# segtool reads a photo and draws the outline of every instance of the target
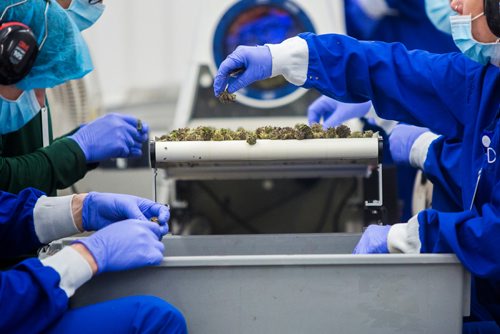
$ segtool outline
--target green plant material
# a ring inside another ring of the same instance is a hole
[[[263,127],[260,127],[255,130],[255,134],[258,140],[259,139],[273,139],[277,138],[276,128],[271,126],[267,126]]]
[[[294,129],[290,127],[282,127],[284,128],[280,128],[278,132],[278,139],[287,140],[291,139],[295,139],[296,133],[295,129]]]
[[[234,140],[235,134],[236,133],[229,129],[227,129],[221,128],[223,129],[218,129],[214,135],[220,134],[224,140],[228,141],[229,140]]]
[[[351,135],[351,131],[350,128],[345,125],[340,125],[340,126],[336,128],[336,133],[338,138],[347,138]]]
[[[143,129],[143,125],[141,119],[138,119],[137,122],[137,131],[142,134]]]
[[[229,139],[225,139],[223,134],[219,133],[221,132],[216,131],[213,136],[211,140],[214,141],[222,141],[227,140]]]
[[[372,138],[374,136],[374,132],[371,130],[367,130],[369,131],[365,131],[363,134],[363,137],[366,138]]]
[[[257,138],[255,134],[249,134],[247,137],[246,142],[251,145],[255,145],[257,140]]]
[[[224,90],[218,97],[219,101],[223,104],[227,104],[232,103],[236,101],[236,94],[231,94],[226,91],[228,90]]]
[[[308,139],[310,139],[314,137],[312,129],[307,125],[305,124],[299,124],[295,125],[296,132],[296,136],[295,138],[299,140]]]
[[[359,131],[354,131],[353,133],[352,131],[350,138],[363,138],[363,133]]]
[[[234,140],[246,140],[248,135],[248,131],[241,127],[239,127],[234,134]]]
[[[338,138],[337,132],[335,127],[329,127],[328,129],[327,127],[326,134],[326,138],[331,138],[329,139]]]
[[[193,129],[187,128],[181,128],[172,131],[168,134],[155,139],[159,141],[217,141],[246,140],[250,145],[254,145],[257,140],[285,140],[296,139],[300,140],[307,139],[338,138],[372,138],[374,135],[373,131],[360,132],[356,131],[352,133],[349,127],[342,125],[336,128],[332,127],[324,130],[321,124],[314,124],[310,127],[305,124],[297,124],[294,128],[288,127],[280,127],[266,126],[257,128],[255,131],[248,131],[240,127],[235,131],[223,128],[217,129],[212,127],[202,126]]]
[[[314,123],[311,127],[311,129],[313,133],[313,138],[317,139],[326,138],[327,138],[326,135],[327,135],[325,131],[324,132],[323,127],[322,125],[318,123]]]

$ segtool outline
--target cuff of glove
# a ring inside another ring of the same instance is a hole
[[[66,137],[74,141],[79,147],[83,153],[83,154],[85,157],[86,161],[89,161],[89,151],[88,153],[85,147],[81,141],[77,133],[73,134],[73,135]]]
[[[425,132],[418,137],[413,144],[410,151],[410,156],[409,158],[411,166],[418,168],[423,170],[424,166],[427,156],[429,148],[432,142],[439,137],[439,136],[429,131],[430,132]]]
[[[305,40],[299,37],[294,37],[289,39],[288,39],[279,44],[266,44],[270,50],[272,58],[272,77],[283,75],[288,82],[301,87],[306,82],[307,76],[309,56],[309,51],[307,43]]]
[[[41,243],[45,244],[58,239],[76,234],[80,232],[76,226],[73,218],[71,206],[73,195],[70,196],[54,197],[41,196],[37,201],[33,212],[35,233]]]
[[[80,286],[92,278],[92,270],[88,262],[74,249],[70,247],[64,247],[61,251],[56,254],[41,261],[43,265],[53,268],[60,276],[59,287],[65,292],[69,299]]]
[[[417,216],[413,216],[407,223],[394,224],[389,231],[387,238],[388,249],[390,253],[414,253],[412,254],[420,253],[421,245],[419,234],[419,224]]]

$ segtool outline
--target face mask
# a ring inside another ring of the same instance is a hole
[[[41,109],[33,89],[22,93],[17,100],[13,101],[0,96],[0,136],[18,130],[30,121]]]
[[[449,0],[426,0],[425,2],[426,12],[429,19],[437,29],[447,34],[451,35],[450,17],[457,14],[451,9]]]
[[[67,10],[66,10],[71,19],[72,19],[81,32],[94,24],[100,17],[104,11],[105,7],[102,3],[92,3],[88,0],[72,0],[71,4]]]
[[[453,38],[458,48],[469,58],[484,65],[491,63],[496,66],[500,66],[500,39],[493,43],[484,43],[478,42],[473,38],[471,28],[472,22],[483,15],[483,13],[473,18],[469,15],[458,15],[450,18]]]

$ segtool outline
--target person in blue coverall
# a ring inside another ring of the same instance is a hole
[[[141,157],[143,144],[148,138],[148,125],[135,117],[121,114],[107,114],[87,124],[83,124],[68,134],[52,140],[50,113],[45,102],[45,89],[53,87],[74,79],[80,79],[93,69],[90,53],[80,32],[93,24],[102,14],[104,7],[100,1],[76,0],[2,0],[0,4],[1,25],[0,30],[0,106],[0,190],[16,193],[27,187],[34,187],[52,195],[59,189],[67,188],[83,177],[90,170],[96,168],[99,162],[114,158]],[[20,52],[24,46],[28,51]]]
[[[33,258],[21,262],[11,269],[0,272],[0,333],[186,333],[186,323],[181,313],[167,302],[153,296],[140,296],[128,297],[79,308],[68,310],[68,301],[75,291],[95,274],[137,268],[147,265],[159,264],[163,257],[164,245],[159,239],[168,232],[169,211],[167,207],[135,196],[100,193],[93,193],[59,197],[48,197],[36,189],[29,188],[16,195],[0,191],[0,257],[4,258],[30,252],[51,241],[85,231],[98,231],[88,237],[79,239],[54,255],[41,260]],[[159,224],[149,222],[150,217],[158,217]]]
[[[419,49],[426,50],[435,53],[442,53],[458,51],[449,35],[436,28],[426,14],[426,2],[439,2],[442,0],[345,0],[345,13],[347,34],[355,38],[362,40],[374,40],[388,42],[400,42],[404,44],[408,50]]]
[[[344,102],[359,103],[371,100],[378,114],[383,118],[429,128],[433,132],[441,135],[449,142],[461,142],[460,178],[461,202],[460,211],[446,212],[431,209],[423,210],[407,222],[386,226],[369,226],[355,249],[355,253],[444,253],[453,252],[473,275],[473,300],[471,321],[483,321],[479,326],[489,326],[497,332],[500,319],[500,199],[500,171],[495,153],[500,149],[500,59],[499,55],[500,23],[500,12],[498,0],[465,0],[451,4],[458,14],[451,19],[453,36],[456,44],[463,53],[435,54],[417,50],[409,51],[400,43],[361,42],[349,37],[335,34],[319,35],[304,33],[278,44],[252,47],[239,47],[222,63],[214,80],[214,95],[220,95],[228,83],[228,92],[232,93],[255,81],[281,74],[290,82],[296,85],[319,90],[322,94]],[[229,74],[240,68],[246,69],[231,81]]]
[[[371,40],[389,42],[401,42],[409,49],[419,49],[437,53],[454,52],[458,51],[449,33],[444,32],[434,24],[433,18],[430,14],[436,11],[435,7],[439,6],[444,2],[449,9],[449,0],[345,0],[346,31],[349,36],[362,40]],[[310,124],[323,122],[324,127],[337,126],[352,118],[362,118],[364,129],[378,131],[385,138],[390,132],[395,123],[375,117],[370,111],[371,103],[354,104],[341,102],[326,96],[321,96],[308,107],[308,119]],[[413,194],[413,188],[403,184],[415,178],[416,170],[408,166],[401,166],[397,167],[398,195],[402,205],[401,218],[406,220],[411,217],[411,205]],[[390,146],[385,144],[386,152],[383,161],[385,167],[394,164],[389,154]],[[422,38],[422,36],[432,36],[432,38]]]

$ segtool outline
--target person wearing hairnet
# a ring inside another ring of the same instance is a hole
[[[451,6],[458,14],[450,18],[453,38],[462,53],[434,54],[416,50],[410,52],[399,43],[361,42],[346,36],[331,34],[327,35],[301,34],[279,44],[253,47],[239,47],[221,64],[214,82],[214,93],[219,96],[229,82],[227,92],[232,93],[255,81],[282,74],[291,83],[308,88],[315,88],[325,95],[345,102],[360,103],[371,99],[377,112],[381,117],[428,128],[451,142],[455,140],[462,143],[459,168],[461,193],[460,211],[446,212],[430,209],[422,211],[407,222],[388,226],[371,226],[365,231],[354,253],[386,253],[453,252],[473,275],[474,287],[471,321],[483,321],[478,324],[464,326],[464,330],[471,330],[470,326],[489,327],[498,331],[500,282],[500,246],[500,169],[496,153],[500,148],[500,3],[496,0],[452,0]],[[233,81],[229,80],[230,74],[241,68],[245,69]]]
[[[171,305],[161,299],[149,296],[128,297],[79,308],[68,310],[68,300],[76,290],[93,276],[100,273],[132,269],[160,263],[163,257],[164,245],[159,239],[168,232],[169,211],[167,207],[148,200],[130,196],[95,192],[61,197],[48,197],[36,189],[28,188],[15,195],[0,191],[0,258],[5,258],[27,253],[49,242],[84,231],[98,231],[88,237],[79,239],[57,253],[42,260],[35,258],[24,260],[9,270],[0,272],[0,332],[5,333],[154,333],[186,333],[186,323],[181,313]],[[158,217],[158,224],[148,221],[153,217]]]
[[[87,46],[79,31],[87,28],[99,18],[104,8],[100,1],[77,0],[58,0],[68,9],[63,9],[56,0],[4,0],[0,6],[1,21],[0,42],[13,47],[0,49],[0,189],[16,193],[27,187],[33,187],[54,195],[56,190],[68,187],[84,176],[88,170],[95,168],[100,161],[120,157],[139,157],[142,153],[142,143],[148,139],[148,126],[134,117],[117,114],[108,114],[78,128],[68,135],[52,140],[49,112],[45,100],[45,89],[61,84],[69,80],[78,79],[92,71],[93,67]],[[30,42],[30,37],[34,44],[29,52],[19,52],[20,47]],[[27,62],[34,60],[32,65]]]
[[[346,0],[345,5],[347,34],[357,39],[390,42],[402,42],[408,50],[417,49],[438,53],[457,52],[457,48],[453,42],[448,18],[452,11],[449,5],[450,0],[409,0],[405,1],[383,0]],[[308,109],[309,124],[322,122],[325,127],[337,126],[350,119],[362,117],[367,114],[371,106],[369,102],[360,104],[344,103],[333,99],[327,96],[321,96]],[[432,36],[432,38],[422,38],[422,36]]]
[[[454,52],[458,51],[450,35],[440,31],[439,27],[435,27],[430,16],[426,14],[426,10],[430,8],[434,14],[433,7],[442,0],[345,0],[346,31],[349,36],[362,40],[371,40],[389,42],[400,42],[405,45],[407,49],[418,49],[437,53]],[[307,111],[309,123],[322,123],[324,127],[334,127],[354,118],[360,118],[365,128],[380,132],[385,138],[397,123],[376,117],[371,109],[371,102],[361,103],[344,103],[326,96],[321,96],[309,106]],[[403,181],[413,180],[417,171],[409,166],[399,166],[397,170],[398,188],[398,196],[403,206],[402,207],[401,219],[409,219],[412,214],[411,206],[413,194],[413,188],[401,185]],[[392,165],[390,154],[384,154],[384,166]],[[432,38],[422,38],[422,36],[432,36]],[[443,0],[448,2],[447,6],[449,9],[449,0]],[[385,149],[391,149],[386,144]]]
[[[345,0],[346,27],[348,35],[361,40],[374,40],[388,42],[401,42],[410,50],[417,49],[421,49],[436,53],[441,53],[452,52],[457,50],[451,38],[446,34],[437,29],[426,14],[427,6],[427,2],[434,2],[434,0]],[[422,38],[422,36],[432,36],[432,38]]]

